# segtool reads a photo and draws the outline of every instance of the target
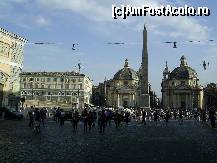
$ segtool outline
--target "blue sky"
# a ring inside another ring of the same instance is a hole
[[[187,57],[189,65],[196,70],[200,78],[200,85],[204,85],[210,82],[217,82],[216,72],[217,68],[217,12],[216,14],[217,1],[209,0],[175,0],[171,1],[163,0],[134,0],[133,2],[129,0],[121,0],[119,1],[111,0],[32,0],[0,0],[0,26],[10,31],[20,35],[28,39],[29,43],[36,42],[54,42],[58,44],[45,46],[26,44],[24,55],[24,71],[68,71],[73,70],[80,59],[82,66],[82,73],[86,73],[96,84],[103,81],[105,77],[108,79],[113,77],[116,72],[123,67],[124,61],[127,58],[131,67],[136,70],[140,67],[142,51],[142,31],[145,22],[148,32],[149,71],[149,81],[158,95],[160,95],[160,85],[162,78],[162,73],[167,59],[169,68],[171,70],[178,66],[180,57],[184,55]],[[170,4],[177,7],[187,5],[196,7],[203,6],[209,7],[211,14],[209,17],[149,17],[130,17],[125,20],[119,19],[115,21],[112,17],[112,4],[118,5],[123,4],[129,4],[137,6],[147,4],[150,6],[157,6]],[[163,41],[177,41],[178,49],[173,49],[171,45],[164,44]],[[200,64],[205,60],[210,63],[210,67],[205,72]],[[118,42],[116,41],[126,42],[126,45],[107,45],[106,42]],[[78,51],[71,51],[72,43],[79,43]],[[203,43],[188,43],[187,40],[201,40]],[[216,42],[210,43],[205,41],[213,38]]]

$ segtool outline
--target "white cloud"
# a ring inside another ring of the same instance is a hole
[[[204,21],[203,18],[187,17],[154,17],[148,16],[144,18],[137,18],[135,17],[127,18],[127,20],[113,20],[112,15],[112,4],[118,5],[125,4],[129,4],[135,6],[147,5],[151,7],[157,7],[163,5],[176,5],[177,1],[173,2],[164,0],[146,0],[148,1],[140,0],[136,0],[132,1],[128,0],[121,1],[109,0],[63,0],[38,0],[34,2],[41,8],[45,10],[60,11],[69,11],[75,14],[80,15],[87,19],[97,22],[97,23],[112,22],[116,21],[115,26],[119,23],[123,24],[124,23],[132,26],[133,30],[137,30],[141,31],[143,29],[144,19],[148,27],[148,30],[153,32],[155,34],[162,36],[168,34],[168,36],[176,38],[179,37],[186,39],[200,40],[207,39],[210,29],[205,25],[207,22]],[[19,16],[18,13],[18,20],[25,20],[31,24],[29,25],[35,24],[39,26],[47,26],[51,24],[47,15],[43,16],[33,17],[33,15],[27,15],[29,14]],[[10,8],[15,3],[22,3],[29,4],[25,6],[33,4],[27,0],[2,0],[0,6],[0,10],[2,7],[5,11],[9,12],[7,8]],[[112,27],[111,30],[109,25],[107,31],[114,30]],[[0,11],[1,14],[0,19],[5,14]],[[168,33],[167,28],[169,28],[169,35]],[[24,23],[21,21],[20,25]],[[182,1],[181,5],[184,5]],[[116,29],[119,30],[119,28]]]
[[[104,4],[100,4],[99,1],[80,0],[43,0],[39,0],[38,3],[54,10],[68,10],[81,15],[88,18],[89,19],[91,19],[95,21],[107,21],[112,20],[111,13],[110,15],[111,6],[109,4],[107,7],[106,3],[107,5],[106,1]],[[109,5],[110,7],[108,7]]]
[[[42,26],[49,26],[50,24],[50,22],[45,18],[41,16],[36,17],[34,19],[34,23],[36,23],[36,25],[44,27]]]
[[[104,22],[119,21],[120,23],[127,22],[130,24],[133,24],[136,30],[141,30],[140,27],[145,22],[139,18],[134,17],[127,20],[113,20],[111,15],[112,11],[112,4],[118,5],[123,4],[129,4],[135,6],[140,6],[145,4],[151,7],[157,7],[162,5],[175,4],[168,1],[162,1],[158,0],[148,1],[138,0],[132,1],[128,0],[122,1],[116,2],[118,1],[104,0],[102,3],[102,0],[91,0],[93,1],[85,0],[38,0],[38,4],[54,10],[67,10],[80,15],[88,19],[93,20],[97,22]],[[168,36],[175,37],[181,37],[187,39],[194,39],[198,40],[202,39],[206,39],[208,35],[209,29],[207,26],[202,24],[202,22],[198,19],[191,17],[152,17],[148,16],[144,19],[147,23],[147,26],[150,26],[156,28],[158,34],[162,35],[163,31],[161,27],[167,28],[167,27],[171,28],[171,32]],[[132,19],[136,19],[133,22]]]

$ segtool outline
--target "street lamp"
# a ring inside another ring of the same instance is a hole
[[[33,99],[33,81],[31,81],[31,85],[32,93],[32,101]]]
[[[194,110],[194,91],[192,94],[192,107]]]
[[[78,87],[77,98],[78,108],[79,110],[79,99],[80,93],[80,89]]]

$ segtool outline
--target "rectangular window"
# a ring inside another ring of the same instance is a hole
[[[64,78],[60,78],[60,82],[64,82]]]
[[[76,81],[76,79],[71,79],[71,80],[74,84]]]
[[[53,78],[53,81],[56,82],[57,82],[57,78]]]
[[[47,78],[47,82],[50,82],[50,78]]]
[[[67,83],[65,86],[65,89],[69,89],[69,85]]]

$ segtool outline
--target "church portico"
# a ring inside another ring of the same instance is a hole
[[[124,107],[126,108],[135,107],[135,94],[134,94],[132,89],[131,91],[125,90],[121,90],[120,92],[119,90],[116,96],[117,98],[113,100],[117,102],[114,103],[117,104],[116,107]]]

